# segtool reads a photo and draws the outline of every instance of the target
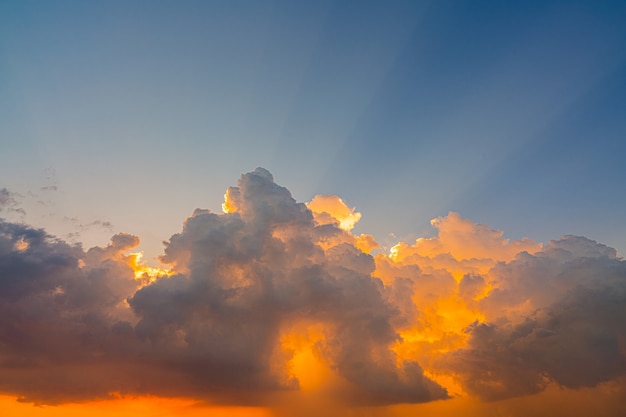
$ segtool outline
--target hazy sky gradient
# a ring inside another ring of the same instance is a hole
[[[6,188],[25,195],[29,189],[52,207],[25,201],[32,222],[45,224],[62,234],[74,226],[56,217],[70,217],[83,225],[98,220],[141,235],[152,257],[160,252],[160,242],[180,227],[180,219],[197,207],[220,208],[216,198],[240,174],[261,165],[269,169],[303,201],[320,192],[340,195],[366,215],[358,227],[384,240],[389,232],[410,240],[429,231],[428,220],[452,210],[502,229],[515,239],[526,235],[541,242],[568,233],[587,235],[626,251],[624,208],[626,105],[626,5],[622,2],[468,2],[458,1],[414,2],[144,2],[4,1],[0,6],[0,175]],[[82,238],[103,245],[109,232],[92,230]],[[57,185],[57,192],[40,193],[39,187]]]

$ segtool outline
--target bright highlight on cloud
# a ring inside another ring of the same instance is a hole
[[[162,269],[146,267],[132,250],[140,240],[126,233],[115,234],[108,246],[84,250],[26,225],[0,222],[0,391],[28,402],[51,404],[107,398],[119,394],[192,398],[213,403],[275,406],[279,395],[309,391],[328,402],[344,406],[359,406],[422,403],[461,397],[492,401],[534,394],[556,387],[578,390],[613,384],[623,391],[626,368],[626,263],[610,248],[583,237],[567,236],[543,246],[528,239],[508,241],[502,233],[452,213],[432,221],[438,236],[397,245],[387,254],[369,255],[377,245],[372,236],[350,233],[361,215],[336,196],[317,196],[308,204],[295,202],[288,190],[276,184],[268,171],[259,167],[226,191],[223,214],[197,208],[165,245]],[[16,209],[10,194],[5,189],[0,205]]]

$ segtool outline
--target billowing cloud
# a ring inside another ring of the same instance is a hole
[[[479,302],[489,321],[474,324],[468,329],[470,339],[467,347],[450,353],[447,358],[449,367],[459,374],[470,392],[486,399],[497,399],[539,392],[552,382],[568,388],[591,387],[626,374],[626,329],[623,322],[626,317],[626,263],[616,257],[615,250],[582,237],[567,236],[558,241],[552,241],[544,250],[533,255],[522,253],[512,262],[496,266],[491,273],[494,289]]]
[[[116,234],[107,246],[87,249],[58,240],[41,230],[4,221],[0,222],[0,391],[36,403],[57,403],[107,397],[115,393],[184,397],[229,404],[271,404],[278,394],[310,389],[335,403],[347,405],[377,405],[426,402],[461,397],[498,400],[539,393],[555,386],[573,390],[601,387],[626,377],[626,263],[610,248],[582,237],[567,236],[543,246],[528,239],[508,240],[502,232],[474,223],[454,212],[433,221],[437,236],[397,245],[389,253],[369,254],[377,244],[371,236],[350,233],[360,214],[336,196],[317,196],[308,204],[296,202],[287,189],[276,184],[268,171],[258,167],[226,191],[223,214],[197,208],[184,222],[182,230],[167,240],[162,260],[168,272],[140,265],[138,254],[129,252],[140,243],[137,237],[123,233]]]
[[[280,341],[283,330],[316,323],[321,325],[324,337],[316,341],[315,348],[320,357],[348,381],[363,401],[375,403],[420,402],[446,397],[445,390],[426,377],[418,364],[410,360],[401,363],[389,347],[400,339],[392,324],[399,314],[386,295],[393,289],[371,275],[375,267],[373,258],[350,244],[338,240],[336,245],[325,249],[319,243],[346,233],[335,224],[318,224],[304,204],[296,202],[286,189],[275,184],[270,173],[260,168],[241,177],[238,187],[230,187],[226,195],[227,214],[220,215],[199,209],[186,221],[182,232],[171,237],[162,260],[184,273],[142,288],[130,300],[130,305],[140,319],[136,327],[138,337],[150,341],[155,351],[194,380],[195,386],[237,393],[243,390],[259,391],[298,388],[298,379],[288,371],[292,353],[282,348]]]
[[[137,238],[127,235],[116,235],[111,245],[105,248],[95,248],[85,252],[78,246],[72,246],[48,236],[44,231],[32,229],[22,225],[0,222],[0,368],[0,388],[3,392],[15,394],[29,401],[42,402],[57,402],[71,399],[104,396],[109,390],[107,369],[113,357],[120,354],[127,342],[122,331],[129,311],[122,302],[138,288],[131,269],[125,264],[123,252],[137,242]],[[119,369],[117,359],[112,369]]]
[[[467,219],[463,219],[458,213],[451,212],[446,216],[432,219],[430,224],[438,230],[438,236],[430,238],[420,238],[412,245],[403,242],[399,243],[391,249],[391,256],[394,261],[415,264],[428,269],[438,269],[445,268],[458,278],[468,273],[486,273],[499,261],[511,261],[520,252],[526,252],[533,253],[541,249],[541,245],[527,238],[511,241],[503,237],[503,231],[493,230],[488,225],[476,224]]]
[[[26,251],[6,251],[6,284],[15,286],[6,305],[17,318],[29,317],[32,322],[16,323],[7,318],[7,326],[21,328],[27,344],[37,345],[41,356],[29,354],[10,343],[3,364],[20,363],[27,367],[5,375],[5,389],[37,402],[94,395],[106,396],[110,392],[151,392],[162,395],[188,395],[220,401],[239,401],[244,391],[248,399],[269,391],[298,389],[298,378],[289,371],[292,353],[280,343],[287,330],[319,324],[321,335],[311,342],[319,358],[349,383],[344,397],[355,403],[423,402],[447,397],[445,389],[424,375],[418,362],[408,359],[400,360],[390,347],[401,339],[393,326],[402,314],[392,302],[395,286],[372,276],[375,267],[374,258],[340,239],[331,247],[318,244],[348,233],[334,224],[316,224],[310,210],[303,203],[297,203],[286,189],[275,184],[270,173],[260,168],[242,177],[238,186],[227,190],[228,214],[216,214],[200,209],[185,221],[183,231],[170,238],[162,260],[181,272],[133,291],[136,281],[123,253],[139,243],[136,237],[119,233],[106,248],[93,248],[86,252],[45,236],[43,232],[17,228],[5,237],[13,242],[30,233]],[[63,390],[47,378],[58,372],[63,369],[85,368],[85,376],[70,375]],[[108,363],[108,371],[95,382],[88,377],[90,368]],[[33,388],[26,383],[35,376],[50,388]],[[36,298],[37,311],[49,305],[39,317],[28,310],[33,304]],[[34,280],[27,286],[22,276]],[[131,375],[122,377],[127,366]],[[57,327],[45,325],[50,319]]]

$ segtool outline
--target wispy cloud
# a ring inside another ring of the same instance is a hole
[[[16,213],[21,215],[25,215],[26,211],[21,207],[18,200],[22,195],[12,192],[5,188],[0,188],[0,213],[4,212],[11,213]]]

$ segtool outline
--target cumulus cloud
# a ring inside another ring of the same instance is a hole
[[[388,287],[372,275],[375,265],[372,257],[340,239],[331,248],[318,244],[346,233],[334,223],[317,223],[306,205],[296,202],[286,189],[275,184],[270,173],[261,168],[242,176],[237,187],[230,187],[226,193],[225,214],[219,215],[199,209],[186,221],[182,232],[171,237],[162,260],[185,273],[143,288],[131,298],[130,304],[140,320],[136,328],[138,336],[150,341],[155,349],[167,355],[173,366],[189,369],[197,386],[226,391],[292,389],[298,388],[298,379],[289,373],[290,352],[282,350],[280,339],[282,329],[314,322],[323,325],[324,338],[315,345],[318,354],[362,395],[357,397],[373,403],[418,402],[447,397],[445,390],[424,376],[420,366],[410,360],[400,364],[390,348],[399,338],[392,324],[399,313],[386,297]]]
[[[116,354],[115,331],[129,311],[123,305],[123,300],[134,292],[137,287],[132,270],[127,266],[116,247],[126,236],[116,236],[111,246],[100,250],[92,249],[86,253],[78,246],[72,246],[49,236],[43,231],[1,221],[0,226],[0,368],[0,386],[2,391],[15,394],[27,400],[38,402],[54,402],[86,397],[106,395],[106,383],[92,373],[98,369],[105,370],[110,357]]]
[[[488,400],[499,400],[538,393],[553,385],[571,389],[595,387],[626,375],[626,332],[622,324],[626,318],[626,264],[613,249],[583,237],[567,236],[543,246],[528,239],[513,241],[506,239],[503,233],[461,218],[456,212],[435,220],[431,223],[439,232],[434,238],[418,239],[412,246],[402,242],[391,250],[390,256],[378,255],[376,274],[384,280],[394,276],[413,281],[412,297],[417,307],[414,321],[400,330],[404,340],[400,348],[404,356],[416,357],[435,374],[452,375],[460,385],[460,392]]]
[[[47,235],[45,231],[3,221],[0,225],[0,391],[37,403],[55,403],[107,397],[115,393],[191,397],[212,402],[265,405],[273,393],[301,390],[308,366],[326,369],[327,375],[315,388],[338,404],[373,405],[426,402],[466,395],[492,401],[538,393],[554,385],[576,391],[623,379],[626,374],[626,265],[612,249],[582,237],[567,236],[543,246],[528,239],[508,240],[503,233],[452,213],[432,221],[437,236],[397,245],[389,253],[369,254],[376,243],[370,235],[355,236],[351,231],[361,215],[336,196],[317,196],[307,204],[296,202],[288,190],[275,183],[269,171],[258,167],[226,191],[222,214],[198,208],[184,222],[182,230],[167,241],[161,261],[171,269],[167,273],[152,269],[148,278],[138,264],[138,254],[128,253],[140,243],[137,237],[124,233],[115,234],[108,245],[87,250]]]
[[[616,257],[615,250],[582,237],[567,236],[558,241],[552,241],[544,250],[533,255],[522,253],[512,262],[498,265],[491,273],[494,289],[480,303],[489,321],[474,324],[468,329],[470,339],[467,347],[451,353],[447,357],[449,368],[459,375],[470,392],[486,399],[499,399],[539,392],[552,382],[568,388],[590,387],[626,374],[626,330],[623,325],[626,314],[626,263]]]
[[[533,253],[541,249],[541,245],[527,238],[512,241],[503,237],[504,232],[492,229],[488,225],[476,224],[470,220],[462,218],[458,213],[451,212],[446,216],[432,219],[431,224],[438,232],[437,236],[430,238],[419,238],[412,246],[402,241],[391,249],[391,256],[394,261],[416,264],[424,268],[446,269],[458,278],[468,273],[486,273],[498,262],[512,260],[520,252],[526,252]]]
[[[6,250],[3,265],[5,308],[13,313],[3,318],[6,329],[21,329],[18,338],[8,330],[3,334],[3,365],[14,370],[3,374],[3,389],[37,402],[105,396],[110,392],[148,392],[164,395],[191,396],[229,402],[254,401],[258,395],[269,391],[298,389],[298,378],[289,371],[293,354],[280,343],[285,331],[312,323],[321,325],[323,336],[315,341],[315,351],[323,361],[349,383],[344,397],[355,403],[382,404],[400,402],[420,402],[446,398],[446,390],[427,377],[416,360],[400,360],[390,347],[401,339],[393,326],[402,314],[391,301],[395,286],[372,276],[375,266],[373,258],[353,245],[338,224],[318,224],[305,204],[295,202],[288,190],[275,184],[270,173],[260,168],[241,177],[238,186],[227,189],[225,215],[198,209],[186,220],[182,232],[171,237],[162,259],[180,273],[138,288],[124,253],[138,244],[138,238],[125,234],[114,235],[110,246],[87,250],[51,239],[44,232],[7,225],[5,237],[9,249],[24,236],[29,245],[26,251]],[[65,378],[62,389],[50,380],[63,366]],[[90,377],[93,367],[107,365],[107,370],[96,380]],[[37,346],[37,354],[21,349],[23,344]],[[35,375],[42,384],[36,387],[28,383]],[[333,237],[337,238],[334,245],[320,245]]]

